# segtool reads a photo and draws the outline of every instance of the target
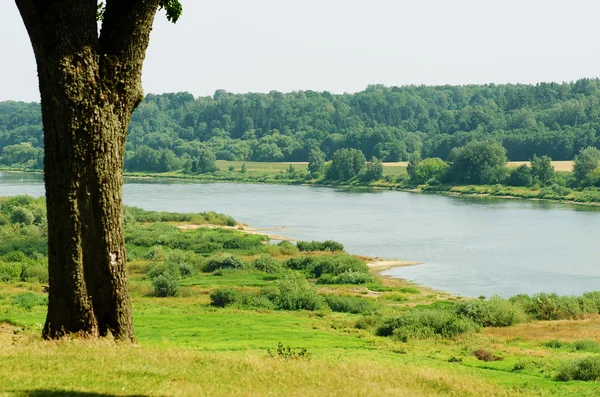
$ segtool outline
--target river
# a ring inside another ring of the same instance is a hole
[[[128,180],[124,187],[125,204],[152,210],[187,212],[215,211],[225,213],[254,227],[287,228],[276,232],[301,240],[335,240],[343,243],[350,253],[423,262],[422,265],[393,269],[385,273],[438,289],[471,297],[498,295],[506,297],[520,293],[555,292],[562,294],[580,294],[586,291],[600,290],[600,208],[536,201],[455,197],[387,191],[365,192],[318,187],[221,183],[169,183],[162,181]],[[45,194],[41,176],[33,174],[0,172],[0,196],[23,194],[38,196]]]

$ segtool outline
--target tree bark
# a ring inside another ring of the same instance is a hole
[[[43,333],[44,338],[57,338],[73,333],[94,337],[112,335],[117,339],[134,341],[131,306],[125,269],[126,260],[124,242],[122,197],[124,145],[129,122],[134,109],[142,99],[141,70],[159,0],[108,0],[100,37],[96,20],[97,0],[16,0],[31,39],[38,68],[45,142],[45,159],[44,163],[49,242],[49,295],[48,314]]]

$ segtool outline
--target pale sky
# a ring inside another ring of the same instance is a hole
[[[369,84],[402,85],[416,84],[531,83],[546,81],[571,81],[579,78],[600,76],[600,2],[596,0],[311,0],[225,0],[215,1],[181,0],[185,12],[177,25],[169,24],[163,14],[157,16],[144,68],[143,83],[146,93],[189,91],[196,96],[210,95],[219,88],[232,92],[253,92],[313,90],[337,93],[361,91]],[[0,0],[0,100],[38,101],[39,97],[35,62],[27,34],[13,0]]]

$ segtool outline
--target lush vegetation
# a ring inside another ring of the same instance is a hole
[[[132,116],[127,143],[125,168],[129,171],[160,172],[184,169],[192,173],[212,172],[215,159],[249,161],[309,161],[313,150],[319,149],[326,160],[331,160],[338,149],[357,149],[368,159],[375,157],[383,161],[404,161],[415,155],[426,158],[448,159],[452,150],[474,140],[492,139],[502,144],[511,160],[528,160],[535,156],[547,155],[556,160],[572,160],[581,149],[590,146],[599,147],[600,83],[598,79],[583,79],[570,83],[542,83],[535,85],[410,86],[400,87],[371,86],[362,92],[338,95],[312,91],[235,94],[219,90],[211,97],[194,98],[190,93],[148,95]],[[0,104],[0,164],[23,168],[41,168],[43,139],[39,104],[4,102]]]
[[[116,346],[110,343],[75,340],[47,343],[38,339],[47,304],[44,286],[47,281],[43,200],[26,197],[0,199],[0,234],[0,361],[0,389],[22,395],[75,392],[110,394],[172,392],[175,382],[179,394],[269,394],[312,395],[320,394],[377,395],[386,390],[427,395],[595,395],[599,389],[600,348],[597,331],[600,311],[600,292],[571,297],[553,294],[521,295],[510,298],[464,299],[414,286],[397,279],[382,278],[368,270],[366,259],[348,255],[336,241],[269,244],[266,237],[248,234],[231,227],[232,218],[216,213],[190,214],[157,213],[127,207],[126,226],[128,265],[137,339],[141,347]],[[213,224],[208,228],[186,227],[192,224]]]

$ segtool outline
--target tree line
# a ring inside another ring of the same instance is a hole
[[[503,146],[512,162],[546,155],[556,160],[571,160],[585,147],[600,147],[600,79],[582,79],[574,82],[527,85],[410,86],[396,87],[373,85],[358,93],[337,95],[326,92],[307,91],[234,94],[219,90],[212,96],[194,98],[190,93],[148,94],[134,113],[130,124],[126,146],[125,169],[129,171],[163,172],[178,169],[204,169],[205,156],[226,160],[263,161],[308,161],[311,151],[320,150],[329,161],[339,149],[357,149],[368,159],[374,156],[383,161],[407,161],[412,157],[450,159],[451,151],[470,142],[492,140]],[[1,102],[0,107],[0,164],[28,168],[41,168],[43,157],[42,124],[39,103]]]

